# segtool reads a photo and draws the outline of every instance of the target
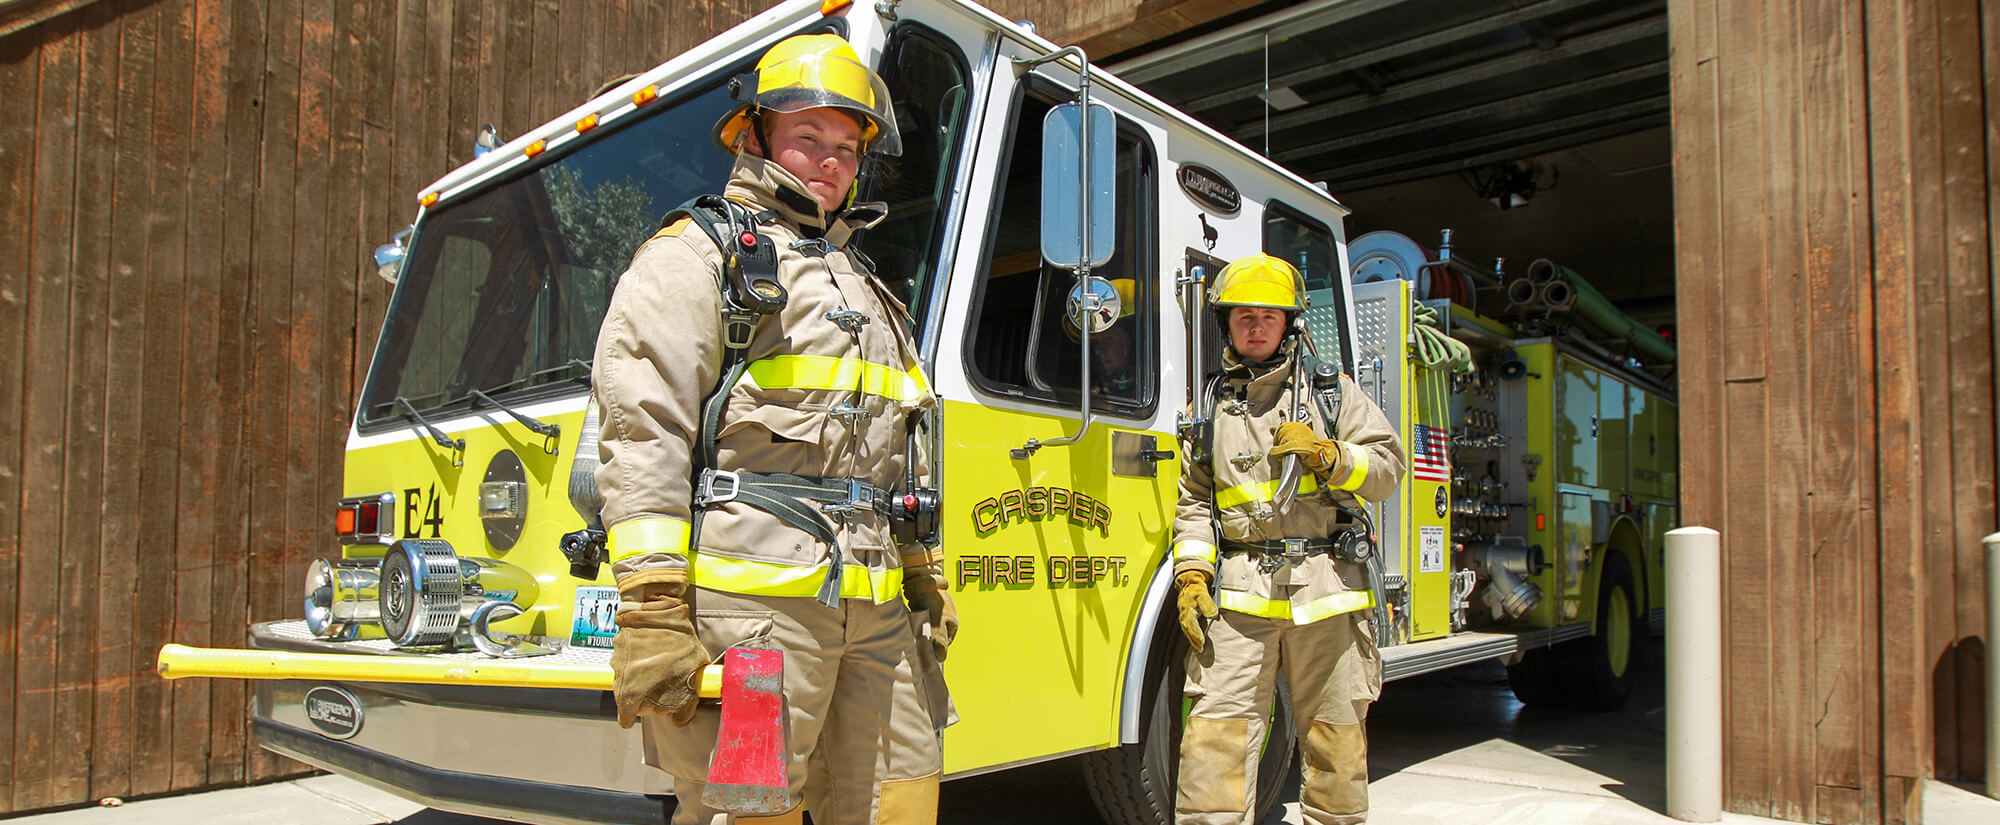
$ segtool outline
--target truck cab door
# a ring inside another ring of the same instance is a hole
[[[1150,133],[1130,116],[1120,116],[1115,156],[1117,196],[1116,251],[1095,274],[1119,294],[1121,310],[1108,329],[1093,336],[1089,393],[1094,421],[1078,442],[1016,454],[1029,439],[1052,440],[1076,433],[1082,422],[1081,341],[1064,308],[1077,276],[1043,261],[1039,248],[1043,116],[1074,93],[1074,69],[1052,64],[1022,73],[1012,59],[1031,55],[1024,44],[1002,40],[968,182],[967,210],[938,337],[933,379],[945,406],[942,418],[943,531],[948,577],[967,632],[965,645],[953,649],[946,675],[985,674],[995,678],[953,679],[952,689],[962,722],[947,731],[946,772],[968,765],[998,764],[1117,744],[1117,709],[1130,631],[1170,530],[1180,468],[1170,423],[1181,402],[1178,385],[1161,404],[1163,352],[1180,352],[1181,332],[1162,323],[1173,289],[1160,270],[1155,218],[1158,167]]]

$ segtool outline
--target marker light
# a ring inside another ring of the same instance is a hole
[[[579,120],[575,125],[575,130],[579,133],[585,133],[590,131],[598,126],[598,116],[595,114],[590,114]]]
[[[1545,514],[1537,513],[1535,516],[1535,530],[1541,531],[1546,529],[1546,521]]]
[[[429,192],[421,196],[419,204],[423,207],[429,207],[435,204],[439,198],[438,192]]]
[[[524,154],[530,158],[536,157],[546,149],[546,140],[537,140],[524,148]]]
[[[852,4],[852,0],[823,0],[821,6],[821,11],[822,15],[830,15],[843,10]]]
[[[336,538],[343,544],[389,544],[393,539],[392,511],[394,496],[391,492],[375,495],[342,498],[337,504],[336,515]]]
[[[634,105],[643,106],[652,102],[658,98],[658,87],[655,85],[650,85],[635,92],[633,96]]]

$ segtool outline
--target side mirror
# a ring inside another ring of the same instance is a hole
[[[374,252],[374,259],[378,269],[378,275],[391,284],[396,284],[399,279],[401,266],[406,254],[404,241],[415,227],[411,226],[394,235],[390,243],[379,246]]]
[[[1042,257],[1058,268],[1099,267],[1109,260],[1115,250],[1116,180],[1115,155],[1116,120],[1108,106],[1090,104],[1087,119],[1082,104],[1068,103],[1054,107],[1045,117],[1043,126],[1040,248]]]
[[[1066,302],[1066,315],[1071,325],[1077,329],[1086,330],[1089,335],[1101,334],[1115,324],[1122,314],[1122,298],[1110,282],[1093,274],[1074,285],[1068,295]]]

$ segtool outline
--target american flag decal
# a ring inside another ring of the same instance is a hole
[[[1412,453],[1412,476],[1417,479],[1442,483],[1449,481],[1449,468],[1448,451],[1450,438],[1448,429],[1416,425]]]

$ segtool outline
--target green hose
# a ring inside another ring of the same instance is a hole
[[[1586,337],[1618,352],[1634,356],[1646,363],[1668,365],[1676,363],[1675,346],[1655,331],[1639,324],[1619,310],[1584,279],[1571,270],[1547,259],[1539,259],[1529,266],[1530,278],[1539,270],[1549,272],[1551,277],[1565,281],[1575,290],[1576,300],[1570,314]]]
[[[1452,373],[1469,373],[1473,371],[1470,349],[1466,344],[1451,337],[1444,331],[1442,318],[1435,308],[1418,302],[1413,307],[1412,318],[1414,329],[1413,353],[1419,364],[1427,369]]]

